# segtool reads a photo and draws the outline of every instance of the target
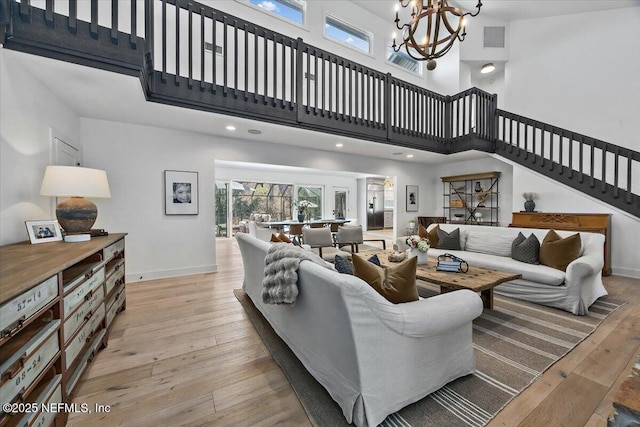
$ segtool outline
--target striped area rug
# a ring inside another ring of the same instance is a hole
[[[439,390],[387,417],[381,425],[386,427],[467,426],[481,427],[487,424],[502,408],[539,377],[547,369],[592,333],[605,318],[624,303],[607,297],[601,298],[592,305],[587,316],[576,316],[563,311],[496,295],[493,310],[486,310],[473,322],[473,340],[477,366],[475,374],[460,378],[448,384]],[[252,322],[275,360],[285,373],[304,408],[312,424],[317,427],[348,425],[343,417],[340,409],[324,389],[307,371],[271,328],[243,291],[235,289],[234,293],[245,308]],[[430,288],[419,286],[420,294],[425,297],[436,293]]]
[[[388,417],[381,425],[386,427],[459,426],[481,427],[487,424],[502,408],[539,377],[554,363],[559,360],[593,332],[604,319],[624,303],[607,297],[601,298],[592,305],[587,316],[576,316],[560,310],[496,295],[493,310],[486,310],[473,323],[473,340],[477,364],[476,373],[456,380],[417,402]],[[421,294],[426,297],[434,291],[421,287]]]

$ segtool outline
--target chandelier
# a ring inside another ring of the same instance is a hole
[[[407,23],[400,25],[399,13],[399,6],[396,5],[395,23],[397,28],[402,31],[402,43],[396,45],[396,38],[394,34],[392,47],[396,53],[403,47],[411,58],[418,60],[427,60],[427,69],[432,70],[436,67],[436,59],[446,54],[452,47],[456,39],[463,41],[466,35],[465,22],[465,16],[475,17],[479,14],[482,4],[481,0],[478,0],[476,13],[464,13],[460,8],[449,6],[448,0],[398,0],[400,5],[404,8],[410,7],[411,13],[411,20]]]

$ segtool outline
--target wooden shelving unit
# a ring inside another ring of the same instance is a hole
[[[443,184],[443,205],[444,215],[447,219],[447,223],[458,224],[468,224],[494,226],[499,225],[499,181],[501,172],[493,172],[441,177]]]

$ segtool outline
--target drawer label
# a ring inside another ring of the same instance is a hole
[[[75,308],[79,306],[95,288],[103,283],[105,276],[104,268],[101,268],[93,274],[88,280],[73,291],[64,297],[64,310],[65,316],[68,316]]]
[[[50,302],[58,295],[58,285],[57,276],[53,276],[40,284],[1,306],[0,309],[0,326],[1,336],[11,335],[12,331]]]
[[[44,369],[57,353],[59,349],[58,342],[58,336],[54,333],[45,343],[40,349],[26,360],[21,370],[17,372],[15,376],[7,380],[0,388],[0,401],[5,402],[11,402],[23,390],[27,389]]]
[[[67,343],[72,336],[83,323],[86,320],[94,316],[98,305],[103,302],[104,294],[104,289],[101,287],[97,287],[93,292],[90,299],[80,306],[81,307],[68,317],[64,325],[64,339]]]

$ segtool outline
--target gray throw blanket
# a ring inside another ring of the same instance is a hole
[[[295,302],[298,294],[298,288],[297,284],[298,276],[297,272],[301,261],[307,260],[323,266],[330,269],[335,270],[333,264],[327,262],[314,253],[293,245],[287,244],[272,244],[268,251],[265,262],[262,296],[263,302],[267,304],[291,304]]]

